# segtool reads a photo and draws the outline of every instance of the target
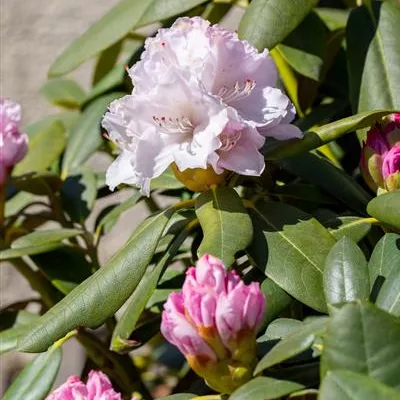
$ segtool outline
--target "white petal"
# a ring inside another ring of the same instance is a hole
[[[120,154],[108,168],[106,174],[106,182],[110,189],[110,190],[114,190],[115,187],[122,183],[134,185],[138,184],[137,183],[137,178],[134,169],[132,165],[132,160],[134,160],[134,154],[130,152],[125,150]]]
[[[268,137],[272,137],[279,140],[285,140],[295,138],[302,138],[303,136],[303,132],[296,126],[292,124],[280,124],[266,129],[261,132],[264,136]]]

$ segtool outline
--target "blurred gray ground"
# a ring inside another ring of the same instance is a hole
[[[99,1],[95,0],[55,0],[51,1],[37,0],[0,0],[0,95],[9,97],[20,103],[23,108],[23,123],[28,124],[57,111],[55,107],[50,106],[39,93],[39,89],[46,80],[48,68],[57,55],[76,37],[85,32],[90,25],[107,12],[118,0]],[[121,246],[146,213],[145,205],[141,205],[124,215],[110,235],[103,238],[100,249],[100,260],[105,261]],[[0,269],[0,308],[16,302],[36,296],[30,288],[26,281],[16,273],[10,265],[2,265]],[[80,374],[83,362],[83,354],[78,343],[72,340],[64,346],[63,362],[56,384],[61,384],[70,374]],[[0,395],[19,371],[31,356],[25,354],[10,353],[0,356]],[[72,73],[71,77],[79,82],[84,88],[88,88],[91,80],[91,72],[93,64],[89,62]],[[92,223],[101,208],[112,202],[120,201],[122,195],[117,195],[112,199],[99,201],[91,217]],[[224,25],[236,29],[237,12],[224,23]],[[96,167],[101,167],[105,160],[95,159]]]

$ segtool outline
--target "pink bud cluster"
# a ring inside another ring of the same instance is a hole
[[[189,363],[196,372],[207,379],[208,383],[214,378],[210,374],[220,374],[220,379],[232,366],[250,369],[255,360],[255,346],[256,332],[261,322],[265,307],[265,298],[256,282],[246,285],[234,271],[227,271],[221,260],[207,254],[197,262],[197,266],[188,269],[185,281],[181,293],[171,293],[165,305],[162,316],[161,331],[165,338],[171,343],[177,346],[186,357]],[[224,389],[214,387],[220,391]],[[214,367],[219,364],[218,368]]]
[[[95,371],[93,370],[89,372],[87,383],[82,382],[78,376],[70,376],[67,381],[46,398],[46,400],[122,400],[122,396],[114,390],[108,377],[100,371]]]
[[[360,164],[361,171],[368,185],[374,190],[384,190],[388,191],[400,189],[400,114],[393,114],[390,118],[382,123],[375,125],[367,134],[367,138],[362,149]]]
[[[19,125],[21,120],[21,109],[20,105],[6,98],[0,98],[0,187],[3,186],[15,164],[22,160],[27,151],[28,138],[26,134],[22,134],[19,129]]]

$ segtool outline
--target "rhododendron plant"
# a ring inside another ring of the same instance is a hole
[[[324,0],[117,0],[115,5],[97,1],[96,10],[112,8],[66,48],[59,50],[59,33],[64,31],[63,18],[48,24],[48,2],[43,2],[38,30],[25,27],[31,9],[9,0],[5,17],[8,50],[2,54],[7,76],[6,94],[23,104],[25,125],[21,124],[20,106],[9,99],[0,99],[0,252],[2,287],[0,318],[0,352],[34,353],[30,358],[11,355],[1,364],[3,400],[299,400],[369,400],[398,399],[400,384],[400,245],[400,4],[398,0],[340,1]],[[47,110],[31,90],[36,84],[31,75],[44,66],[37,33],[45,43],[55,42],[58,56],[47,72],[42,70],[40,94],[60,111]],[[70,2],[83,18],[94,13],[89,2]],[[92,66],[91,84],[76,82],[74,70],[82,65],[84,73],[77,76],[83,80]]]
[[[267,136],[282,140],[302,137],[302,132],[290,123],[295,115],[294,106],[278,86],[278,76],[274,62],[266,49],[261,54],[247,42],[239,39],[236,33],[228,31],[218,26],[211,26],[208,21],[196,17],[178,19],[169,29],[161,29],[155,37],[147,39],[141,58],[129,71],[134,87],[132,94],[113,102],[103,121],[103,125],[109,136],[121,149],[121,153],[107,172],[107,182],[112,189],[120,183],[132,184],[140,187],[144,194],[149,194],[151,180],[159,176],[172,164],[176,165],[179,177],[184,177],[180,172],[190,169],[206,169],[210,164],[215,174],[220,175],[226,170],[245,175],[259,176],[264,169],[264,159],[260,151]],[[202,190],[210,185],[206,182]]]

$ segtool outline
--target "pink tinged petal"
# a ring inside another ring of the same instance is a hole
[[[381,125],[377,125],[371,129],[367,134],[366,145],[371,148],[374,152],[380,155],[382,155],[388,151],[389,149],[389,145],[383,134]]]
[[[95,400],[100,399],[102,395],[110,390],[110,388],[112,392],[112,385],[109,379],[105,374],[100,371],[96,371],[92,370],[89,374],[87,382],[88,398],[91,400]]]
[[[196,278],[199,285],[208,287],[213,289],[216,295],[226,291],[225,279],[227,274],[227,272],[223,263],[220,259],[208,254],[204,254],[198,261],[196,265]]]
[[[270,128],[268,127],[259,129],[264,136],[274,138],[278,140],[286,140],[290,139],[299,138],[299,139],[303,137],[303,133],[297,126],[290,124],[279,124],[281,125],[274,126]]]
[[[382,169],[382,173],[385,180],[389,175],[390,175],[400,171],[400,143],[399,145],[392,147],[391,150],[386,153],[383,159]]]
[[[86,386],[80,379],[80,378],[76,376],[72,376],[67,379],[67,381],[53,392],[53,393],[46,397],[46,400],[88,400],[88,394]]]
[[[265,310],[265,298],[263,294],[260,289],[259,283],[254,282],[247,286],[247,298],[245,302],[244,311],[244,317],[246,321],[247,328],[253,330],[257,328],[262,319],[263,314]]]

